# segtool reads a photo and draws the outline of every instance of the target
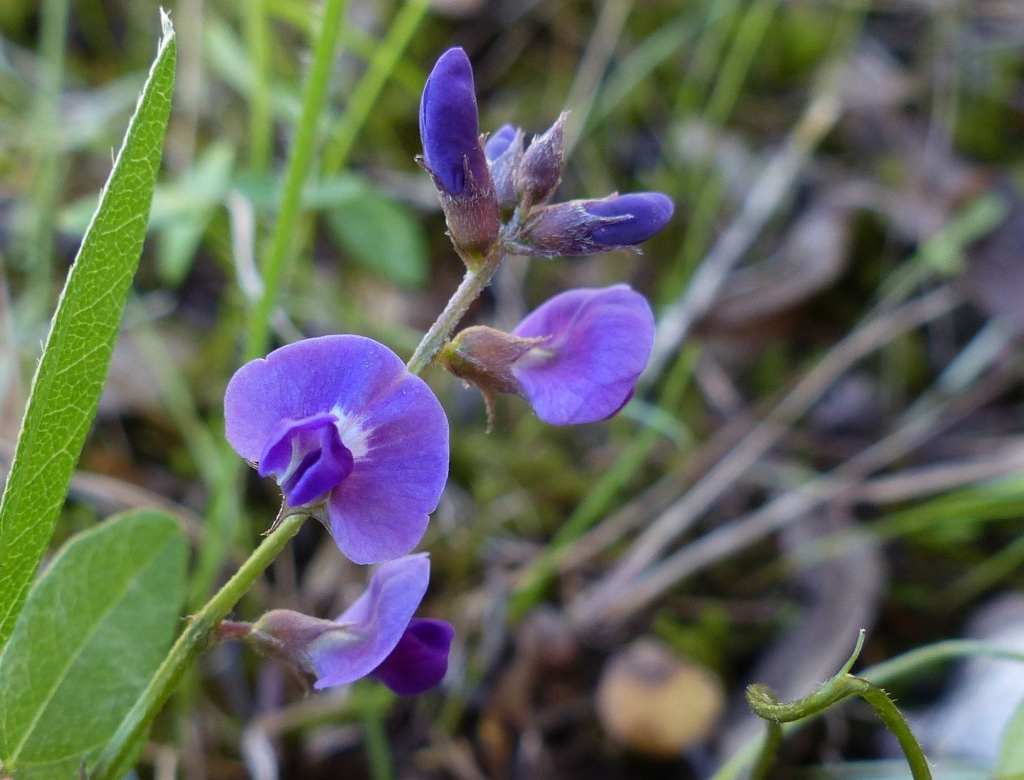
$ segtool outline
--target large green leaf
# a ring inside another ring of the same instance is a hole
[[[184,596],[188,547],[185,535],[173,517],[158,511],[127,512],[73,538],[32,590],[0,658],[0,758],[4,770],[19,780],[65,780],[76,776],[83,760],[94,756],[112,734],[159,665],[173,637]]]
[[[127,293],[138,264],[170,110],[175,64],[174,32],[165,16],[164,33],[150,74],[92,221],[67,279],[35,377],[12,467],[0,504],[0,645],[8,638],[50,537],[98,403],[116,337]]]

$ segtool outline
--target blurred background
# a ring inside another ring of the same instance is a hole
[[[371,683],[312,695],[284,667],[228,643],[208,652],[157,723],[137,771],[142,778],[707,778],[760,732],[741,695],[748,682],[768,683],[786,700],[806,695],[843,665],[861,628],[869,630],[859,669],[962,635],[1024,650],[1024,414],[1018,334],[1024,327],[1024,81],[1024,4],[1010,0],[406,0],[350,0],[297,238],[273,320],[277,343],[338,331],[371,335],[407,357],[462,278],[429,177],[416,166],[419,92],[436,57],[461,44],[474,63],[483,131],[511,122],[539,135],[566,108],[568,162],[557,200],[660,189],[677,202],[674,221],[639,254],[508,262],[465,322],[507,327],[561,289],[628,282],[649,297],[659,317],[659,349],[635,399],[614,421],[576,428],[545,427],[519,399],[501,399],[490,435],[481,397],[435,367],[425,373],[452,419],[452,477],[426,539],[435,575],[422,614],[452,620],[458,632],[449,676],[437,692],[404,700]],[[292,140],[320,4],[298,0],[181,0],[168,6],[179,42],[174,108],[146,246],[102,404],[54,544],[120,508],[162,505],[183,519],[195,544],[191,612],[241,561],[273,519],[280,500],[272,483],[242,474],[223,440],[222,390],[235,368]],[[2,0],[0,18],[0,458],[8,466],[29,382],[58,294],[146,75],[160,31],[157,3],[144,0]],[[987,778],[1007,761],[1007,724],[1024,698],[1024,666],[980,660],[920,666],[887,681],[943,777]],[[344,560],[324,530],[311,522],[237,611],[244,620],[279,606],[333,618],[360,592],[366,572]],[[780,766],[839,778],[910,777],[870,709],[852,702],[786,740]]]

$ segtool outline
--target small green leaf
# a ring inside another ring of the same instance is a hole
[[[1004,730],[1001,739],[1001,746],[999,758],[996,768],[995,777],[999,780],[1021,780],[1024,776],[1024,701],[1022,701]]]
[[[164,31],[152,69],[95,214],[67,280],[36,373],[10,473],[0,504],[0,646],[9,636],[48,543],[96,408],[107,372],[129,286],[138,264],[170,110],[175,64],[174,32],[165,16]]]
[[[21,780],[65,780],[76,776],[83,760],[94,757],[116,728],[159,665],[173,637],[184,596],[188,547],[185,535],[174,518],[164,513],[144,510],[122,514],[71,539],[32,590],[0,659],[0,757],[4,771]]]
[[[388,280],[405,287],[419,287],[425,283],[429,272],[427,241],[424,230],[407,209],[379,192],[367,186],[362,192],[353,197],[347,197],[326,213],[330,232],[337,242],[359,265],[380,275]]]

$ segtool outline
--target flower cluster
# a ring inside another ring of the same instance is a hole
[[[564,163],[563,138],[566,113],[526,147],[524,131],[507,123],[489,137],[481,137],[471,64],[461,47],[445,51],[427,80],[420,107],[420,128],[424,151],[421,163],[431,174],[440,197],[451,236],[471,270],[494,253],[544,257],[587,254],[616,249],[631,249],[663,229],[673,214],[673,202],[662,193],[646,192],[548,204],[561,180]],[[449,371],[481,388],[492,423],[495,394],[512,394],[527,399],[543,422],[556,425],[596,422],[614,415],[631,397],[635,383],[649,359],[654,337],[654,317],[646,300],[623,284],[603,289],[570,290],[544,303],[509,334],[485,327],[467,328],[441,349],[440,360]]]
[[[428,386],[387,347],[362,336],[335,335],[293,343],[243,366],[230,381],[225,394],[226,438],[265,477],[274,477],[284,494],[282,513],[299,512],[321,519],[344,554],[357,564],[378,564],[365,593],[333,622],[285,610],[270,611],[254,624],[224,624],[221,637],[243,639],[316,678],[315,688],[341,685],[369,675],[401,694],[416,694],[436,685],[445,674],[454,629],[443,621],[414,618],[430,579],[427,554],[412,555],[440,498],[448,472],[448,424],[441,405]],[[522,130],[506,124],[489,138],[480,135],[472,69],[464,52],[456,47],[441,56],[425,86],[420,113],[424,165],[436,184],[454,245],[481,290],[506,254],[545,257],[630,248],[661,231],[673,213],[672,201],[660,193],[639,193],[548,204],[562,177],[564,115],[527,146]],[[588,423],[609,418],[627,403],[651,353],[655,322],[648,302],[624,283],[603,289],[574,289],[555,296],[524,319],[511,333],[480,326],[467,328],[449,339],[454,324],[447,326],[433,354],[452,373],[481,387],[493,417],[493,398],[498,391],[527,399],[542,420],[553,425]]]

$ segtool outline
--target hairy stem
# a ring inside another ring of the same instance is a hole
[[[431,361],[447,340],[470,306],[490,282],[505,256],[504,251],[499,247],[485,256],[482,262],[471,264],[467,262],[468,270],[461,284],[451,298],[443,311],[424,336],[407,365],[409,371],[418,376]]]

